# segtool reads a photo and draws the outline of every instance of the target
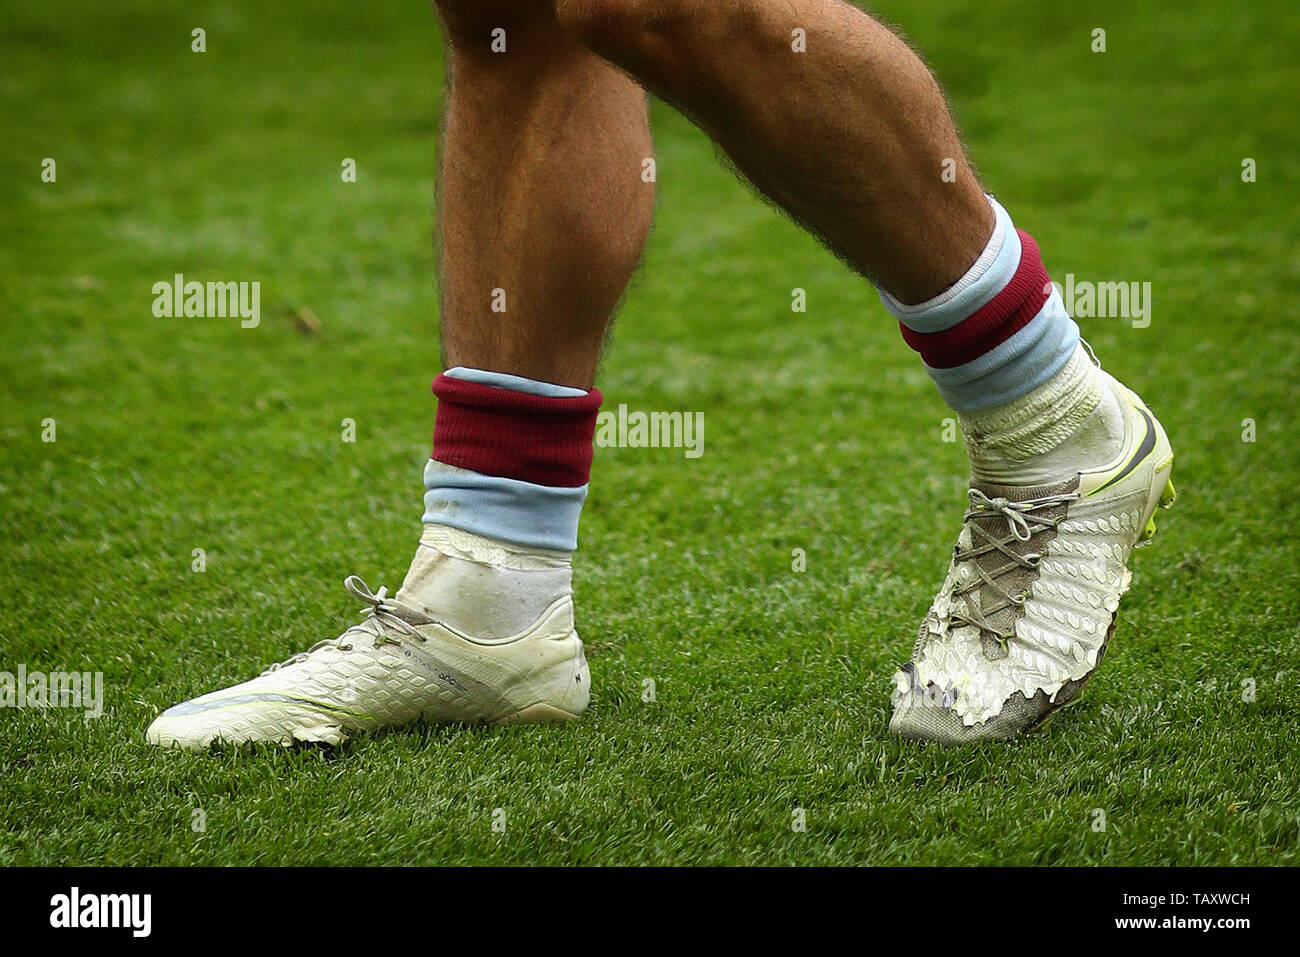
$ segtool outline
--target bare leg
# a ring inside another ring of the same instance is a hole
[[[557,0],[558,17],[577,37],[684,111],[727,152],[743,176],[893,296],[881,296],[964,427],[971,456],[970,506],[944,582],[915,640],[911,661],[895,677],[891,731],[907,737],[956,743],[1011,737],[1037,727],[1080,692],[1104,653],[1134,547],[1154,534],[1154,509],[1173,503],[1172,450],[1162,428],[1138,397],[1094,366],[1052,285],[1032,237],[1015,229],[1006,210],[991,208],[967,162],[937,84],[921,61],[888,30],[842,0]]]
[[[634,82],[577,44],[559,27],[550,0],[436,0],[445,27],[451,80],[440,181],[443,357],[446,363],[511,381],[500,386],[442,376],[434,455],[425,467],[425,529],[406,578],[395,597],[351,577],[344,584],[371,612],[360,624],[248,682],[163,712],[146,732],[152,744],[202,749],[214,742],[339,743],[352,734],[416,721],[549,721],[576,718],[588,704],[590,677],[573,614],[570,562],[586,482],[598,395],[589,395],[606,325],[640,256],[653,205],[652,187],[639,177],[650,143],[643,91]]]
[[[993,229],[993,216],[966,159],[938,85],[920,59],[890,31],[853,6],[831,0],[557,0],[558,17],[578,38],[686,113],[717,142],[752,183],[849,262],[906,303],[931,298],[961,277],[980,254]],[[795,52],[796,28],[806,33],[806,52]]]
[[[439,177],[443,364],[503,372],[587,390],[592,384],[605,328],[640,257],[652,214],[653,186],[641,181],[641,162],[652,153],[643,91],[622,73],[580,46],[559,26],[549,0],[437,0],[447,43],[450,88]],[[493,52],[493,30],[504,30],[505,52]]]

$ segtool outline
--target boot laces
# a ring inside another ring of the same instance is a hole
[[[972,534],[970,548],[954,547],[954,563],[959,567],[965,565],[975,573],[967,581],[954,587],[951,594],[952,600],[963,599],[949,615],[952,626],[970,626],[991,637],[1003,647],[1014,637],[1014,630],[994,628],[990,617],[1008,608],[1022,608],[1028,597],[1028,590],[1013,595],[997,580],[1017,568],[1034,569],[1041,563],[1042,555],[1037,552],[1018,554],[1012,547],[1013,543],[1025,543],[1045,531],[1056,527],[1061,521],[1040,513],[1080,498],[1078,493],[1056,494],[1018,501],[989,496],[976,487],[968,490],[970,507],[962,519]],[[988,570],[975,560],[995,552],[1001,553],[1008,561],[1000,566]],[[976,520],[999,516],[1006,520],[1005,535],[990,530]],[[966,596],[981,589],[979,606]]]
[[[362,621],[350,627],[341,636],[323,640],[281,662],[272,665],[262,674],[269,674],[289,666],[303,662],[322,650],[329,648],[344,652],[353,650],[354,640],[362,636],[370,637],[375,648],[385,644],[401,644],[402,639],[412,639],[421,643],[428,640],[407,619],[424,617],[416,611],[388,596],[386,587],[382,585],[376,594],[358,576],[350,575],[343,584],[349,593],[367,604],[361,611],[364,616]]]

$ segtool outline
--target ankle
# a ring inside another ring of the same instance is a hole
[[[557,599],[571,595],[572,575],[569,552],[515,545],[451,527],[431,523],[425,525],[415,557],[395,598],[458,630],[479,638],[503,638],[518,634],[537,621]]]
[[[1069,479],[1080,470],[1103,465],[1120,452],[1124,437],[1124,416],[1110,378],[1094,364],[1082,346],[1056,375],[1023,397],[988,410],[958,413],[975,481],[1012,485],[1049,484]]]

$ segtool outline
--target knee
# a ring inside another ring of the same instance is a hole
[[[494,38],[494,32],[503,31],[506,38],[524,42],[539,35],[558,32],[554,9],[554,0],[432,0],[432,4],[442,25],[445,39],[455,47],[468,51],[478,47],[489,48]]]
[[[654,0],[556,0],[556,15],[561,24],[574,35],[584,40],[595,40],[608,37],[627,36],[656,15],[655,6],[663,7]]]
[[[651,79],[684,66],[701,45],[724,39],[744,26],[737,21],[756,5],[744,0],[556,0],[556,15],[563,27],[580,42],[595,52],[634,73],[648,73]]]

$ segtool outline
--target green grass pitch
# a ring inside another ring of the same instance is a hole
[[[359,739],[340,750],[166,755],[145,745],[144,728],[162,707],[246,677],[358,619],[343,576],[396,587],[417,540],[438,357],[430,224],[442,69],[435,23],[425,3],[76,5],[54,0],[6,12],[0,81],[0,669],[103,671],[105,714],[88,722],[75,710],[0,709],[0,864],[546,863],[1215,864],[1300,862],[1300,549],[1297,545],[1300,165],[1295,129],[1300,14],[1291,2],[1045,5],[999,0],[909,0],[877,7],[923,50],[945,86],[983,178],[1039,241],[1053,276],[1153,283],[1150,326],[1110,318],[1080,321],[1105,366],[1143,395],[1170,429],[1180,498],[1150,548],[1139,553],[1110,654],[1080,704],[1024,743],[954,751],[887,738],[889,683],[940,580],[964,508],[964,453],[944,436],[945,408],[869,287],[730,177],[704,137],[666,107],[654,104],[659,187],[656,227],[600,377],[609,407],[703,412],[705,450],[598,449],[576,568],[579,621],[594,672],[593,706],[568,727],[428,728]],[[260,281],[262,321],[154,318],[151,286],[180,272],[189,278]],[[310,335],[284,317],[305,308],[321,319]],[[190,52],[193,28],[206,29],[206,53]],[[807,312],[791,312],[793,289],[806,290]],[[1106,29],[1106,53],[1092,52],[1094,28]]]

